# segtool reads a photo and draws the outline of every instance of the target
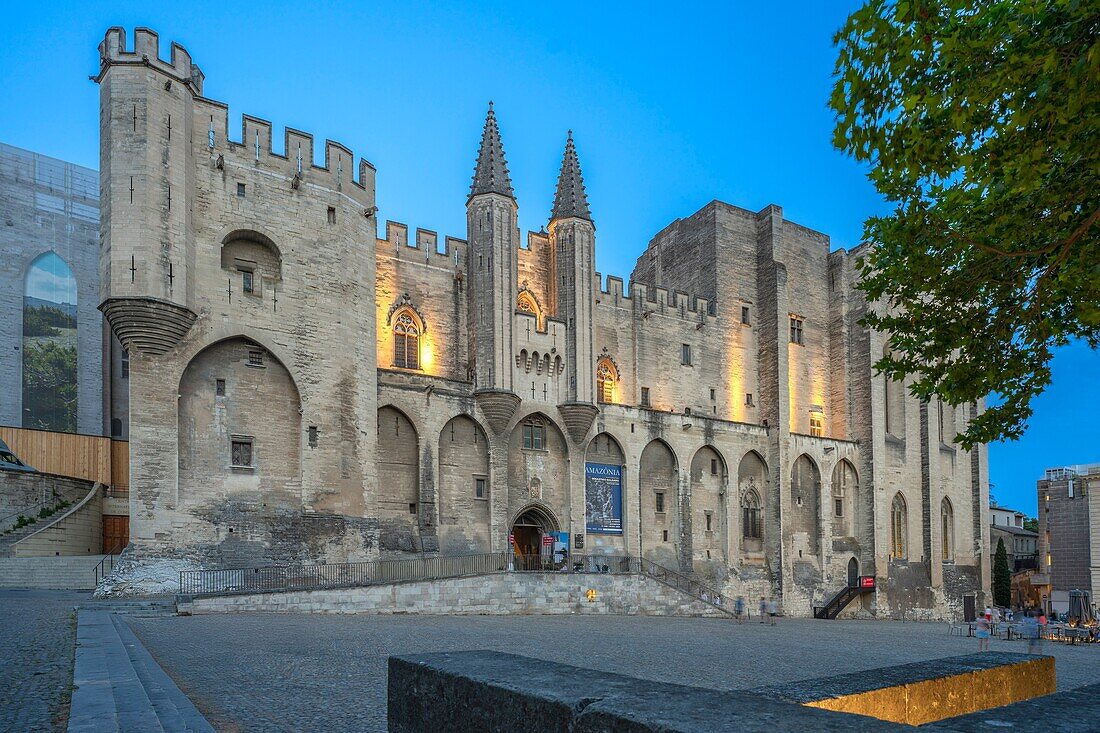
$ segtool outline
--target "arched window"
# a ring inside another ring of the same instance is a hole
[[[950,500],[945,497],[941,503],[941,534],[942,556],[942,561],[950,561],[954,559],[955,546],[954,537],[954,528],[953,509]]]
[[[618,379],[617,372],[613,364],[609,359],[604,358],[599,360],[596,371],[597,393],[597,398],[600,403],[614,403],[614,387],[615,383]]]
[[[393,331],[393,347],[394,351],[393,362],[394,366],[401,368],[414,369],[420,369],[420,326],[408,309],[399,312],[394,322]]]
[[[902,559],[907,556],[906,551],[907,513],[904,499],[899,492],[894,498],[891,507],[891,549],[890,554],[892,558]]]
[[[77,432],[78,356],[77,283],[70,267],[59,255],[51,251],[38,256],[26,271],[23,304],[22,427],[63,432]]]
[[[751,490],[747,492],[743,501],[743,520],[742,524],[743,536],[746,540],[761,540],[762,534],[760,502],[759,497],[755,491]]]

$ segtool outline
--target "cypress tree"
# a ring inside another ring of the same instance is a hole
[[[1005,546],[1002,538],[999,537],[993,565],[992,589],[995,605],[1005,607],[1010,606],[1011,588],[1011,575]]]

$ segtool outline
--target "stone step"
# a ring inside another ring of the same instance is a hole
[[[79,556],[28,557],[24,558],[0,558],[0,587],[89,590],[95,587],[95,577],[94,570],[104,557],[103,555],[85,555]]]
[[[214,729],[155,661],[122,617],[103,611],[80,610],[78,614],[77,648],[74,669],[74,687],[68,729],[69,733],[192,733],[214,733]]]
[[[214,733],[214,729],[168,676],[138,639],[124,619],[115,616],[114,621],[120,637],[129,652],[130,658],[158,714],[161,723],[167,733]]]

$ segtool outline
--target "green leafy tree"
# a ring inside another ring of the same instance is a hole
[[[25,412],[24,426],[57,431],[76,432],[77,394],[77,354],[76,347],[50,340],[35,344],[25,343],[23,357],[23,405]]]
[[[993,564],[992,585],[994,604],[1003,607],[1009,607],[1011,598],[1011,576],[1006,549],[1004,543],[1003,538],[999,538]]]
[[[891,214],[868,219],[864,238],[874,246],[862,263],[862,289],[876,306],[863,323],[889,333],[892,352],[875,365],[890,378],[910,377],[912,394],[926,400],[937,394],[950,405],[973,403],[994,392],[1003,399],[975,418],[956,440],[963,445],[1020,437],[1032,412],[1031,400],[1050,383],[1052,349],[1079,338],[1096,348],[1100,339],[1100,82],[1100,10],[1095,2],[1076,0],[871,0],[850,16],[835,38],[839,53],[831,105],[837,114],[834,145],[871,166],[870,179],[894,208]]]
[[[1023,528],[1030,531],[1038,533],[1038,519],[1034,518],[1025,518],[1023,522]]]

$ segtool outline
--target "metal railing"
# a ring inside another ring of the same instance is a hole
[[[689,576],[656,563],[645,558],[625,555],[587,555],[572,557],[572,572],[590,572],[620,574],[641,574],[731,615],[735,613],[732,599],[713,588]]]
[[[510,552],[504,552],[348,563],[314,565],[266,566],[180,572],[179,594],[193,596],[209,596],[358,587],[386,583],[441,579],[504,572],[509,569]]]
[[[510,572],[602,573],[643,575],[730,614],[734,613],[732,599],[697,580],[644,558],[624,555],[575,555],[565,561],[554,562],[549,556],[516,554],[507,552],[441,556],[335,564],[280,566],[276,565],[214,570],[181,571],[179,581],[179,594],[195,597],[349,588],[388,583],[432,580]]]
[[[95,585],[92,587],[97,587],[100,581],[106,577],[113,569],[116,555],[120,553],[123,548],[121,541],[108,552],[94,568]]]

